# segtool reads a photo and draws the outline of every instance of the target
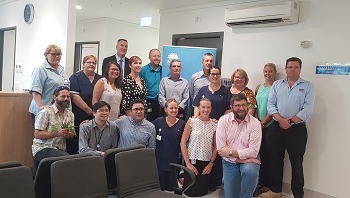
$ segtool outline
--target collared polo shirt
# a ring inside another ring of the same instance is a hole
[[[159,90],[159,85],[162,78],[162,68],[161,64],[156,72],[151,65],[151,63],[148,64],[144,66],[143,66],[139,75],[145,82],[148,94],[147,99],[152,99],[156,100],[158,96]]]

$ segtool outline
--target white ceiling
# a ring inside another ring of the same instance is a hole
[[[206,4],[213,3],[223,2],[228,0],[77,0],[77,4],[82,6],[82,10],[77,10],[77,21],[79,21],[91,19],[104,17],[116,19],[136,24],[139,24],[142,17],[152,17],[152,27],[159,29],[160,16],[159,11],[162,10],[172,9]],[[234,2],[241,2],[245,0],[234,0]]]

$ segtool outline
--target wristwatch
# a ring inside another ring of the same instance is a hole
[[[291,125],[295,124],[295,123],[291,118],[289,121],[290,126]]]
[[[229,155],[230,159],[232,156],[232,151],[230,150]]]

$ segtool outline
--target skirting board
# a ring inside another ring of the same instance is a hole
[[[324,194],[319,192],[313,191],[309,189],[304,188],[304,198],[336,198],[336,197]],[[291,184],[285,183],[283,182],[282,188],[283,194],[287,196],[289,198],[289,197],[293,197],[292,194],[291,188]]]

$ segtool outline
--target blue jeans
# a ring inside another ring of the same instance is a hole
[[[45,148],[42,150],[38,151],[34,157],[34,168],[37,169],[41,160],[45,158],[52,157],[56,157],[69,155],[70,154],[66,152],[58,149],[49,148]]]
[[[228,162],[223,159],[222,161],[223,166],[224,184],[224,188],[225,198],[252,198],[254,192],[257,186],[258,182],[260,165],[255,163],[234,163]],[[260,159],[259,155],[256,159]]]

